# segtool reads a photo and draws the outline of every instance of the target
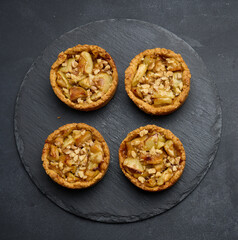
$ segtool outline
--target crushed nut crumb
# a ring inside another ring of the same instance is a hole
[[[156,173],[156,169],[154,168],[150,168],[152,169],[147,169],[147,172],[150,174],[155,174]]]
[[[144,129],[138,134],[142,137],[147,134],[148,134],[148,130]]]
[[[145,178],[141,176],[139,176],[138,179],[141,183],[144,183],[145,182]]]

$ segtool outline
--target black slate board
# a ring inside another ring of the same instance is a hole
[[[38,57],[26,75],[21,86],[16,103],[15,114],[15,136],[18,149],[23,165],[35,184],[46,196],[63,209],[79,216],[98,221],[107,222],[132,222],[148,218],[164,212],[180,202],[193,191],[205,175],[213,161],[220,141],[222,118],[220,103],[216,88],[203,62],[194,50],[185,42],[170,32],[158,26],[148,23],[135,20],[107,20],[92,23],[79,27],[63,35],[45,50],[42,56]],[[50,67],[57,57],[58,53],[79,43],[84,44],[96,44],[106,49],[114,59],[118,69],[119,77],[119,85],[115,96],[108,105],[96,111],[86,113],[77,111],[66,106],[54,95],[49,82],[49,73]],[[91,125],[100,131],[109,145],[111,156],[111,160],[109,169],[103,180],[89,189],[77,190],[66,189],[56,184],[45,174],[41,161],[41,154],[44,142],[48,135],[60,126],[73,122],[84,122]],[[157,47],[162,47],[170,49],[181,54],[191,71],[192,76],[190,94],[185,104],[173,114],[166,116],[150,116],[139,110],[128,97],[124,89],[124,72],[132,58],[143,50]],[[184,172],[180,180],[171,188],[162,192],[154,193],[145,192],[137,188],[126,179],[119,168],[118,159],[118,149],[121,141],[126,137],[127,133],[139,127],[149,124],[155,124],[171,130],[183,143],[186,151],[187,161]],[[56,118],[61,115],[61,119]]]

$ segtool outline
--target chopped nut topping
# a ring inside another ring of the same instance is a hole
[[[61,89],[67,94],[69,93],[69,90],[65,88]]]
[[[108,91],[112,84],[112,70],[111,66],[108,61],[97,57],[92,53],[84,51],[76,55],[68,56],[69,58],[63,63],[62,63],[57,72],[57,78],[56,82],[61,89],[66,98],[71,100],[73,102],[81,104],[85,102],[90,103],[97,101]]]
[[[74,174],[77,176],[81,178],[85,178],[83,177],[85,176],[83,171],[78,171]]]
[[[100,69],[96,69],[93,71],[94,75],[98,74],[100,71]],[[95,88],[96,88],[96,87],[95,86]]]
[[[169,163],[164,164],[167,166],[165,167],[170,167],[172,165]]]
[[[147,172],[150,174],[155,174],[156,173],[156,169],[154,168],[150,168],[152,169],[147,169]]]
[[[111,68],[110,65],[108,65],[103,69],[106,71],[110,69]]]
[[[177,171],[177,167],[175,166],[173,166],[172,169],[173,171]]]
[[[73,130],[68,132],[68,134],[62,133],[62,136],[56,137],[51,146],[49,152],[48,157],[50,168],[54,169],[61,177],[70,182],[77,182],[79,177],[82,180],[91,179],[99,173],[100,165],[103,161],[103,154],[102,144],[96,140],[94,140],[90,131],[83,129],[79,129],[77,130]]]
[[[140,132],[140,136],[142,137],[148,133],[148,130],[145,129]]]
[[[167,58],[169,57],[163,59],[159,56],[145,56],[141,61],[138,67],[137,71],[132,82],[132,92],[139,98],[151,105],[158,107],[165,105],[171,104],[175,97],[179,96],[183,88],[182,71],[182,66],[180,62],[173,58]],[[160,92],[161,89],[164,92]]]
[[[108,65],[108,62],[106,60],[102,60],[103,65]]]
[[[145,181],[145,178],[141,176],[137,178],[139,179],[138,180],[142,183],[146,182]]]
[[[83,103],[84,101],[82,99],[78,98],[77,101],[79,103]]]
[[[78,149],[76,146],[72,145],[71,146],[70,145],[71,149],[75,150]]]
[[[72,151],[68,150],[66,151],[64,151],[64,153],[69,155]],[[69,147],[70,149],[70,146],[67,146],[67,149]]]
[[[73,157],[77,155],[75,153],[71,151],[70,155],[69,153],[70,157]]]
[[[77,61],[73,61],[71,64],[73,68],[76,68],[78,66],[78,62]]]
[[[162,134],[155,131],[156,130],[150,131],[152,130],[143,129],[135,138],[126,143],[126,154],[125,159],[123,163],[124,168],[129,174],[134,176],[139,182],[144,183],[149,187],[160,186],[170,180],[178,169],[180,160],[180,158],[172,140],[168,139]]]
[[[79,150],[80,151],[77,147],[77,150],[76,148],[74,152],[76,153],[74,154],[79,154]]]

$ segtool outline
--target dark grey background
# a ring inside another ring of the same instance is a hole
[[[238,1],[124,1],[0,1],[0,35],[1,57],[0,63],[1,81],[1,96],[0,109],[1,123],[0,134],[1,138],[0,149],[1,156],[0,167],[1,184],[0,189],[0,239],[68,239],[72,238],[83,239],[204,239],[238,239],[238,177],[237,173],[238,169],[237,159],[238,129],[236,125],[238,114],[237,105],[238,97],[237,92],[238,36]],[[190,196],[177,206],[160,216],[136,223],[118,225],[98,223],[79,218],[60,209],[39,192],[26,173],[22,165],[17,152],[13,132],[13,119],[15,100],[22,79],[36,57],[41,54],[45,47],[52,43],[55,38],[76,27],[89,22],[108,18],[132,18],[146,21],[157,24],[171,31],[189,43],[198,53],[206,64],[216,82],[221,99],[223,111],[223,129],[222,138],[216,159],[205,178]]]

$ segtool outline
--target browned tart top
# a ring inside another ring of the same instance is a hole
[[[81,110],[87,111],[96,109],[103,106],[111,99],[115,92],[118,81],[118,76],[116,67],[114,62],[110,55],[103,49],[97,46],[91,45],[79,45],[68,49],[64,52],[60,53],[56,62],[52,66],[50,77],[52,87],[57,96],[64,102],[71,107]]]
[[[125,175],[129,178],[132,183],[144,190],[151,191],[159,191],[167,188],[173,185],[178,180],[182,173],[185,165],[185,152],[182,144],[178,138],[168,130],[152,125],[147,125],[147,126],[139,128],[129,133],[120,146],[119,154],[120,166]]]
[[[47,138],[43,151],[42,157],[43,165],[48,175],[55,181],[61,185],[70,188],[84,188],[90,186],[95,183],[103,177],[108,167],[110,155],[108,147],[105,141],[99,132],[94,128],[82,123],[78,124],[75,123],[69,124],[63,126],[54,132]]]
[[[125,82],[126,90],[130,98],[143,110],[148,113],[162,115],[170,113],[177,109],[186,99],[188,95],[190,86],[190,72],[186,64],[180,55],[170,50],[157,48],[155,49],[150,49],[143,52],[138,55],[131,61],[130,65],[126,71],[125,76],[126,77]]]

